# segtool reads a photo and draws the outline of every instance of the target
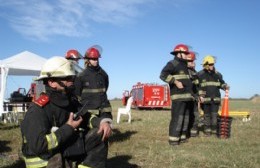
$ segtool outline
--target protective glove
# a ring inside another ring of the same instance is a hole
[[[227,83],[225,86],[225,90],[230,90],[230,87]]]

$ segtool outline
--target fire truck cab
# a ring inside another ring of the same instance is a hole
[[[133,97],[133,102],[132,106],[133,108],[144,109],[158,109],[169,108],[171,104],[169,86],[164,84],[164,85],[149,83],[144,83],[138,82],[137,84],[133,85],[131,92],[131,94]],[[123,98],[123,102],[126,102],[127,99],[130,95],[128,91],[124,91]]]

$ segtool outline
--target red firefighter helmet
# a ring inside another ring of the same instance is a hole
[[[192,51],[191,50],[187,56],[187,60],[189,61],[193,61],[196,60],[196,53]]]
[[[102,53],[101,49],[102,50],[100,46],[96,45],[91,47],[86,51],[84,58],[87,59],[96,59],[101,58],[101,51]]]
[[[69,60],[76,60],[76,61],[82,58],[82,56],[77,50],[73,49],[69,50],[66,52],[66,54],[65,58]]]
[[[178,53],[184,53],[188,54],[189,52],[189,47],[187,45],[183,44],[179,44],[176,46],[175,47],[171,53],[173,55],[177,54]]]

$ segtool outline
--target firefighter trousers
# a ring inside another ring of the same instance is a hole
[[[103,134],[99,133],[98,135],[98,128],[91,128],[85,136],[85,147],[86,155],[83,157],[82,158],[81,162],[77,162],[80,163],[77,165],[83,165],[88,167],[99,168],[105,168],[106,166],[108,151],[108,141],[102,141],[102,138]]]
[[[182,135],[186,136],[188,128],[190,111],[193,101],[178,101],[174,100],[176,101],[172,101],[171,112],[171,119],[169,127],[169,133],[170,141],[179,141]]]
[[[83,154],[79,156],[69,156],[65,159],[71,160],[73,164],[73,168],[82,167],[101,168],[105,168],[106,166],[108,151],[108,141],[102,141],[102,138],[103,134],[101,133],[98,134],[98,128],[91,128],[84,136],[84,146],[85,154]],[[76,147],[75,150],[78,150]]]
[[[189,132],[188,135],[190,135],[190,131],[196,131],[196,132],[198,131],[199,119],[200,115],[199,117],[198,102],[196,101],[194,101],[190,107],[191,107],[190,111],[189,124],[188,128]]]
[[[215,135],[217,128],[217,119],[219,107],[220,104],[217,104],[213,102],[209,103],[211,104],[202,104],[202,106],[201,106],[204,113],[204,132],[207,133],[214,133]]]
[[[71,153],[68,152],[66,155],[64,153],[57,153],[50,158],[49,158],[47,162],[48,162],[46,166],[43,165],[39,163],[37,163],[38,165],[33,167],[39,167],[44,168],[42,167],[51,168],[79,168],[77,167],[87,168],[91,167],[92,168],[106,168],[107,157],[108,153],[108,141],[102,141],[102,138],[103,134],[101,133],[96,133],[98,132],[98,128],[94,128],[90,130],[84,135],[84,145],[80,145],[84,150],[83,154],[79,155],[74,155],[76,150],[80,149],[78,148],[80,147],[76,146],[80,144],[75,145],[75,148],[70,148]]]
[[[48,160],[48,163],[46,168],[73,168],[72,163],[71,161],[64,158],[63,158],[61,153],[57,153]]]

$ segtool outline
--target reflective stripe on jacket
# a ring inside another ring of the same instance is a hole
[[[68,142],[74,135],[75,130],[71,126],[66,123],[69,117],[70,112],[74,112],[77,111],[77,107],[76,103],[71,102],[75,99],[71,99],[62,93],[55,91],[49,91],[46,87],[48,96],[53,94],[53,97],[50,97],[50,101],[42,106],[36,103],[32,103],[25,115],[24,119],[21,124],[21,131],[23,139],[22,148],[22,152],[25,158],[31,160],[36,157],[40,158],[45,161],[47,160],[57,153],[62,152]],[[54,132],[51,131],[52,127],[57,127],[58,129]]]
[[[200,85],[199,92],[200,95],[203,95],[204,99],[204,104],[212,102],[219,103],[220,103],[221,99],[220,89],[224,89],[224,87],[226,84],[222,77],[222,75],[218,72],[203,70],[202,70],[198,72],[199,84]]]
[[[160,79],[169,84],[170,88],[171,99],[174,100],[189,101],[194,100],[194,98],[192,88],[193,87],[191,79],[189,75],[187,64],[184,60],[182,60],[177,57],[175,57],[174,60],[168,62],[163,68],[160,75]],[[179,89],[174,83],[175,80],[177,80],[181,82],[184,87],[183,89]]]
[[[77,77],[75,81],[76,93],[84,106],[86,103],[86,109],[91,115],[89,126],[90,128],[99,126],[100,122],[103,118],[110,118],[112,121],[112,108],[110,103],[107,97],[107,91],[109,84],[109,78],[106,72],[99,66],[97,67],[87,66]]]

